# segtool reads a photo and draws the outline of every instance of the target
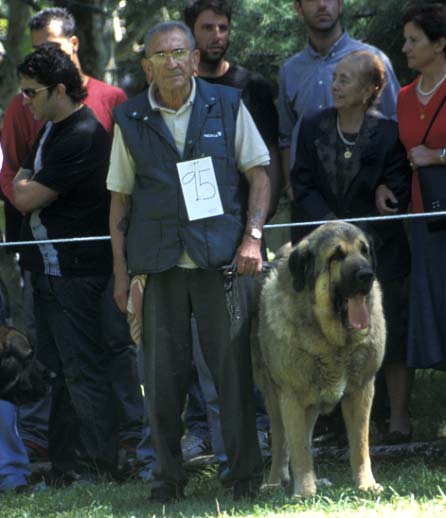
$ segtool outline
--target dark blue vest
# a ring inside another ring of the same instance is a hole
[[[172,136],[158,111],[153,111],[148,101],[148,93],[144,92],[120,105],[114,111],[114,117],[121,130],[126,145],[135,162],[135,179],[129,229],[127,237],[127,258],[129,273],[154,273],[164,271],[176,265],[184,249],[200,268],[211,269],[230,263],[241,240],[245,225],[247,202],[246,180],[239,172],[236,165],[234,148],[236,120],[240,101],[240,91],[219,85],[212,85],[196,78],[196,95],[187,132],[183,157],[179,155]],[[224,214],[219,216],[189,222],[177,170],[175,163],[211,155],[219,188]]]

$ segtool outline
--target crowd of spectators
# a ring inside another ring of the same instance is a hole
[[[30,458],[49,460],[51,467],[44,483],[57,487],[104,477],[123,478],[130,470],[151,481],[151,500],[167,502],[183,498],[188,476],[183,460],[213,451],[219,463],[219,478],[236,499],[256,497],[262,478],[262,455],[268,454],[268,420],[260,393],[253,387],[250,357],[250,331],[256,303],[256,279],[268,257],[263,225],[274,216],[281,196],[289,201],[289,221],[327,220],[425,211],[418,168],[446,164],[445,102],[446,94],[446,7],[440,3],[409,7],[402,18],[408,67],[420,75],[401,90],[390,61],[381,50],[351,37],[342,23],[343,0],[294,0],[295,10],[307,29],[309,43],[280,67],[277,110],[272,88],[261,75],[227,60],[232,14],[226,0],[188,0],[183,22],[163,22],[147,30],[141,63],[148,85],[129,100],[123,91],[84,74],[78,58],[79,41],[73,16],[64,8],[47,8],[31,18],[30,29],[33,50],[18,67],[21,93],[14,97],[3,118],[0,186],[5,200],[6,240],[44,242],[0,252],[0,278],[7,274],[16,303],[8,321],[27,333],[40,360],[52,374],[49,398],[21,409],[0,400],[0,490],[27,488]],[[399,221],[360,224],[374,241],[388,329],[385,360],[377,381],[374,416],[387,445],[412,440],[409,406],[414,368],[443,368],[446,363],[446,328],[441,314],[446,283],[442,266],[446,253],[444,230],[420,219],[406,225]],[[335,413],[331,420],[318,422],[315,433],[334,430],[340,436]],[[312,228],[295,226],[289,237],[296,244]],[[93,237],[92,241],[61,242],[52,240]],[[93,238],[110,234],[111,242]],[[0,306],[1,325],[7,322]]]

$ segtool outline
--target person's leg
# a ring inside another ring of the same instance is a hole
[[[414,374],[413,370],[407,368],[408,297],[408,277],[398,279],[382,284],[383,298],[383,305],[387,323],[387,329],[386,352],[383,366],[389,400],[390,408],[389,433],[384,435],[384,441],[389,443],[396,442],[405,442],[411,439],[412,432],[409,413],[409,404]]]
[[[141,440],[137,446],[136,453],[136,457],[138,462],[141,467],[139,471],[138,476],[144,480],[152,480],[153,476],[152,472],[156,454],[152,443],[150,423],[148,413],[148,406],[147,397],[144,395],[144,412],[142,436]],[[137,364],[138,378],[140,385],[144,385],[144,353],[142,344],[140,344],[137,351]]]
[[[186,407],[184,417],[186,432],[182,439],[182,449],[184,460],[188,460],[201,455],[209,453],[211,441],[210,434],[210,427],[208,423],[207,404],[203,390],[206,390],[206,386],[202,387],[200,374],[196,371],[201,367],[197,363],[195,351],[200,347],[193,344],[194,358],[192,366],[192,379],[188,391]],[[192,335],[193,342],[197,339]]]
[[[66,458],[71,462],[74,457],[73,451],[81,444],[82,465],[72,467],[81,470],[86,467],[113,470],[116,464],[117,446],[117,434],[116,409],[112,402],[111,387],[108,378],[106,357],[101,344],[100,317],[100,300],[107,278],[99,277],[77,278],[51,277],[43,275],[34,275],[33,280],[38,338],[38,358],[57,374],[53,390],[53,403],[50,421],[50,430],[49,439],[51,460],[56,466],[60,460],[62,470],[67,468]],[[57,452],[61,452],[61,442],[64,437],[66,441],[63,458],[57,458]],[[62,431],[64,424],[69,422],[72,430],[69,434]],[[80,436],[77,441],[74,435]]]
[[[2,247],[0,250],[0,279],[6,293],[9,312],[7,324],[14,326],[23,332],[26,332],[23,307],[24,307],[23,292],[21,281],[20,271],[17,262],[15,253],[10,253],[6,248]]]
[[[29,455],[31,459],[47,460],[48,456],[48,426],[51,402],[51,392],[47,397],[37,402],[22,406],[18,408],[18,419],[19,433],[23,439]],[[23,295],[24,299],[23,310],[23,316],[25,328],[25,333],[29,338],[34,349],[37,349],[36,324],[34,315],[33,292],[30,271],[23,271]]]
[[[51,392],[47,397],[35,403],[20,406],[18,409],[18,421],[19,431],[31,459],[47,460],[48,456],[48,426],[51,402]]]
[[[181,496],[187,481],[187,477],[182,465],[181,439],[184,429],[182,418],[186,395],[190,380],[192,355],[191,346],[190,318],[191,312],[187,283],[190,271],[174,268],[165,272],[150,275],[144,294],[143,313],[143,335],[145,370],[145,394],[148,399],[150,425],[152,432],[152,438],[156,453],[156,461],[153,472],[152,498],[162,500],[170,500]]]
[[[215,386],[212,376],[204,357],[200,342],[196,320],[194,316],[191,321],[193,346],[194,362],[195,363],[198,377],[198,389],[200,389],[200,394],[202,398],[201,407],[204,407],[205,412],[208,437],[211,443],[213,452],[223,469],[227,462],[227,457],[225,449],[221,430],[220,411],[217,392]],[[189,389],[189,398],[191,393]]]
[[[234,496],[249,496],[255,493],[261,481],[262,461],[257,440],[250,349],[250,325],[254,302],[254,285],[252,290],[239,288],[240,282],[253,283],[254,278],[235,278],[231,294],[225,293],[223,276],[220,271],[194,271],[191,284],[192,307],[197,321],[199,335],[207,365],[212,373],[219,398],[223,439],[228,459],[228,469],[222,478],[224,483],[234,484]],[[227,295],[231,298],[232,312],[228,311]]]
[[[0,399],[0,491],[5,491],[15,489],[28,484],[27,478],[30,474],[29,463],[28,457],[22,441],[17,431],[16,414],[16,407],[12,404]]]
[[[136,347],[131,338],[126,317],[118,308],[113,298],[113,289],[114,279],[111,275],[101,299],[101,321],[104,347],[108,353],[110,378],[113,390],[116,396],[119,414],[120,436],[120,442],[128,450],[136,449],[137,444],[142,440],[143,399],[137,371]]]
[[[405,363],[389,363],[384,366],[386,381],[390,404],[390,410],[389,433],[397,431],[401,433],[403,438],[411,439],[411,428],[409,412],[409,404],[414,375],[414,370],[408,369]]]

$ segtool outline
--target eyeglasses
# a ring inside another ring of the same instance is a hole
[[[20,90],[23,96],[28,99],[33,99],[38,93],[51,87],[53,85],[48,85],[50,86],[46,86],[35,89],[33,88],[21,88]]]
[[[190,51],[189,49],[180,48],[169,51],[160,51],[153,54],[147,59],[151,60],[155,65],[161,65],[165,63],[170,57],[177,63],[185,61],[189,55]]]

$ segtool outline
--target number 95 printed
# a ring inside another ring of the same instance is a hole
[[[189,218],[190,221],[217,216],[223,214],[223,209],[211,156],[199,159],[177,163],[177,167],[181,186]]]

